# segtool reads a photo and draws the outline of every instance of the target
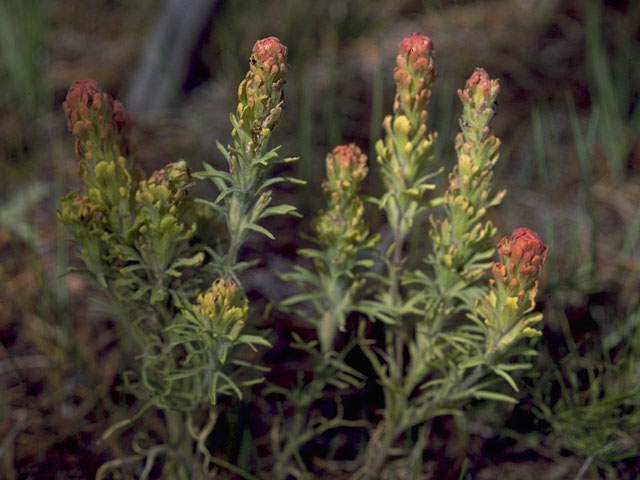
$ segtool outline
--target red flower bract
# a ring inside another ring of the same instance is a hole
[[[400,42],[396,59],[396,66],[394,70],[394,78],[398,87],[399,100],[404,109],[425,108],[429,95],[429,89],[437,74],[434,65],[433,45],[430,38],[420,33],[411,33]],[[394,105],[394,109],[400,105]]]
[[[255,61],[255,66],[266,74],[273,76],[283,76],[288,72],[287,57],[287,47],[283,45],[277,37],[273,36],[269,36],[256,42],[253,48],[253,58]]]
[[[497,80],[492,80],[484,69],[480,68],[476,68],[474,72],[467,81],[464,90],[458,90],[458,94],[461,100],[465,103],[480,102],[477,103],[475,108],[487,106],[485,104],[492,104],[499,93],[499,84]],[[481,91],[481,95],[477,94]]]
[[[430,60],[433,55],[433,45],[431,39],[425,35],[414,32],[404,38],[399,45],[399,50],[397,58],[397,63],[398,67],[402,68],[408,63],[413,63],[415,68],[429,64]],[[414,65],[419,61],[421,65]]]
[[[498,250],[503,260],[504,264],[508,266],[510,273],[516,273],[521,276],[534,277],[538,276],[546,259],[548,247],[544,245],[538,235],[526,227],[515,229],[510,238],[505,237],[498,243]]]
[[[480,85],[486,97],[489,95],[491,87],[491,81],[488,74],[485,70],[481,68],[477,68],[468,80],[467,79],[466,86],[467,88],[472,89],[479,85]]]
[[[128,141],[126,133],[130,126],[130,120],[121,103],[105,92],[101,92],[96,82],[91,79],[74,82],[68,92],[63,107],[68,120],[68,128],[77,139],[76,150],[81,155],[84,150],[82,143],[88,141],[92,135],[97,135],[101,142],[117,147],[119,154],[127,155],[129,151]]]
[[[360,148],[353,144],[348,145],[341,145],[334,147],[333,154],[336,160],[343,168],[348,169],[354,172],[360,172],[364,167],[366,175],[366,168],[367,156],[362,152]]]
[[[326,159],[327,177],[327,181],[323,185],[324,191],[338,192],[350,187],[355,188],[366,176],[368,171],[367,164],[367,155],[363,153],[359,147],[354,144],[336,146],[331,154],[328,154]]]
[[[73,127],[80,118],[85,117],[90,113],[92,105],[94,101],[94,97],[100,93],[97,83],[91,79],[80,81],[75,81],[70,88],[63,103],[63,107],[68,120],[68,129],[73,132]]]
[[[394,71],[394,76],[398,84],[405,86],[411,81],[412,73],[427,76],[435,75],[435,70],[433,64],[433,45],[430,38],[420,33],[412,33],[406,37],[400,42],[398,52],[396,59],[396,67]]]

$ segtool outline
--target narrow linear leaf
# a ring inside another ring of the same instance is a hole
[[[517,404],[518,402],[517,400],[507,395],[495,392],[488,391],[482,390],[478,390],[480,391],[475,391],[470,394],[477,399],[484,399],[489,400],[500,401],[513,404]]]
[[[272,233],[263,227],[257,224],[251,224],[247,225],[248,230],[249,229],[262,234],[266,236],[271,240],[275,240],[275,238]]]

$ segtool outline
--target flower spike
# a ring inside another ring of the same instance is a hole
[[[82,159],[88,154],[94,156],[98,147],[111,148],[116,156],[125,156],[129,154],[128,132],[131,122],[121,103],[110,95],[99,90],[97,83],[93,79],[77,81],[72,84],[63,103],[63,107],[68,120],[68,128],[76,138],[76,154]]]
[[[544,245],[538,235],[527,228],[523,227],[515,230],[510,237],[503,237],[498,244],[498,252],[501,260],[492,266],[493,278],[490,282],[490,290],[484,299],[480,301],[477,310],[487,327],[487,350],[494,352],[515,342],[520,338],[540,335],[540,331],[531,327],[542,319],[541,313],[533,313],[536,304],[535,299],[538,292],[538,279],[547,256],[548,246]]]

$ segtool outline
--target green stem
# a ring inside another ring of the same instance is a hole
[[[406,398],[398,399],[398,393],[394,391],[389,392],[385,387],[385,418],[382,425],[382,438],[380,442],[370,442],[368,450],[369,464],[366,469],[364,479],[371,480],[378,478],[395,440],[399,434],[398,432],[399,418],[402,414],[398,410],[406,404]],[[390,299],[393,307],[398,307],[401,300],[400,295],[400,278],[402,258],[402,251],[405,238],[401,231],[404,218],[403,212],[398,215],[396,223],[393,227],[394,241],[389,273],[390,285]],[[404,361],[404,342],[402,326],[398,317],[398,324],[394,325],[392,334],[387,336],[387,352],[393,349],[395,360],[395,368],[390,369],[392,376],[390,380],[397,387],[402,389],[403,385]]]
[[[364,480],[373,480],[380,477],[383,468],[389,456],[389,453],[392,447],[396,437],[397,426],[392,418],[388,418],[382,426],[383,430],[382,439],[380,443],[374,442],[370,442],[370,451],[368,456],[369,462],[364,475]]]
[[[299,448],[301,435],[305,426],[306,413],[306,408],[296,407],[294,415],[294,422],[286,437],[287,439],[285,445],[274,466],[274,471],[275,479],[280,480],[287,478],[287,467],[289,460]]]
[[[402,211],[398,216],[396,224],[393,231],[394,235],[394,243],[391,269],[389,273],[390,279],[390,295],[393,308],[399,307],[400,299],[400,278],[404,237],[402,233],[402,226],[404,218],[404,214]],[[404,368],[403,355],[404,346],[402,326],[400,322],[401,319],[396,319],[400,321],[395,325],[394,334],[395,369],[395,381],[400,382],[402,378]]]
[[[229,247],[222,267],[222,275],[225,277],[233,277],[233,267],[237,261],[238,252],[244,241],[245,236],[242,225],[246,211],[248,202],[245,194],[234,194],[231,200],[229,207],[230,222],[228,227],[230,239]]]
[[[169,437],[169,443],[176,453],[179,460],[175,466],[176,471],[180,478],[188,479],[193,477],[190,474],[194,468],[196,460],[193,453],[190,440],[185,435],[185,430],[186,420],[181,412],[169,410],[165,412]]]
[[[258,478],[250,474],[239,467],[232,464],[222,459],[215,457],[211,457],[211,462],[228,470],[232,472],[246,480],[258,480]]]
[[[405,415],[405,421],[400,421],[399,415],[402,412],[395,412],[391,409],[391,415],[387,415],[384,422],[382,438],[381,442],[371,442],[369,446],[368,458],[370,462],[366,468],[364,480],[373,480],[379,477],[384,465],[389,457],[391,449],[396,439],[406,431],[417,424],[425,421],[426,412],[432,411],[440,407],[447,402],[448,398],[440,398],[421,407],[419,412],[414,415]],[[485,372],[482,366],[477,366],[459,385],[452,390],[452,393],[463,392],[471,387],[482,378]],[[418,418],[420,422],[412,422],[411,418]],[[404,405],[401,408],[406,409]]]

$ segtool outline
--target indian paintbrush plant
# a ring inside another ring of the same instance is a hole
[[[345,358],[356,343],[352,341],[336,352],[333,344],[338,331],[344,331],[347,316],[357,310],[356,299],[364,283],[364,275],[373,265],[373,249],[379,237],[370,233],[364,218],[364,205],[357,192],[368,171],[366,155],[354,144],[338,146],[326,157],[327,179],[322,186],[329,206],[317,216],[313,224],[315,248],[300,249],[299,254],[313,261],[313,270],[298,265],[282,277],[305,291],[281,302],[280,307],[304,318],[315,327],[318,339],[306,343],[296,333],[291,347],[306,352],[311,360],[313,375],[310,381],[300,377],[295,387],[288,389],[271,385],[267,391],[282,394],[293,407],[292,419],[280,419],[287,427],[275,426],[287,432],[281,447],[278,441],[274,447],[276,459],[274,474],[276,479],[286,479],[288,462],[296,455],[300,447],[315,437],[331,429],[362,424],[344,419],[339,393],[335,398],[337,413],[331,420],[313,415],[312,404],[325,394],[328,386],[335,394],[349,388],[360,387],[365,377],[346,363]],[[295,459],[301,463],[299,456]]]
[[[59,216],[81,246],[80,254],[86,270],[107,293],[125,328],[136,341],[139,358],[136,371],[124,373],[124,389],[141,400],[137,414],[110,427],[104,438],[131,424],[151,407],[163,411],[166,422],[165,443],[148,446],[139,433],[134,440],[138,455],[108,462],[97,472],[100,479],[110,470],[128,465],[146,479],[158,457],[165,457],[163,471],[168,478],[209,478],[217,460],[209,451],[206,443],[219,414],[218,399],[225,394],[242,398],[242,389],[261,380],[264,368],[245,362],[238,353],[242,348],[271,345],[263,336],[247,333],[248,302],[235,274],[248,264],[237,263],[237,252],[251,230],[274,237],[258,223],[267,216],[291,212],[293,207],[285,205],[271,206],[270,186],[285,178],[267,178],[268,171],[276,164],[295,160],[278,158],[277,149],[269,150],[268,142],[282,112],[284,80],[288,69],[286,48],[273,36],[256,42],[250,60],[250,68],[238,91],[238,108],[231,116],[233,146],[218,146],[230,169],[222,172],[205,162],[205,171],[192,175],[184,160],[170,164],[146,178],[131,157],[127,134],[130,121],[119,102],[100,90],[93,80],[77,82],[70,88],[64,106],[70,130],[75,137],[82,189],[64,196]],[[187,195],[196,178],[210,180],[219,195],[212,201]],[[227,232],[215,232],[216,245],[208,245],[199,240],[212,235],[198,228],[216,214],[226,222]]]
[[[490,390],[497,381],[504,378],[515,391],[518,387],[509,372],[529,368],[530,364],[510,360],[535,353],[529,348],[515,344],[516,340],[539,332],[530,327],[542,318],[533,312],[538,276],[547,251],[535,234],[526,229],[517,229],[510,241],[505,239],[500,242],[501,263],[493,267],[494,272],[505,270],[505,276],[486,283],[482,274],[491,267],[495,227],[484,218],[488,208],[499,204],[505,192],[492,192],[492,169],[498,158],[499,142],[490,127],[499,86],[483,69],[477,69],[458,93],[463,109],[456,141],[457,162],[449,176],[445,194],[425,200],[423,196],[435,187],[429,180],[440,171],[435,167],[432,149],[434,134],[427,133],[428,100],[431,86],[436,77],[431,39],[421,34],[411,34],[401,41],[396,61],[395,76],[397,88],[393,114],[385,118],[383,125],[386,136],[375,145],[387,191],[376,203],[386,213],[391,233],[391,244],[382,257],[384,274],[372,277],[377,283],[377,298],[366,301],[364,313],[387,324],[384,347],[375,348],[365,336],[364,327],[359,332],[360,344],[371,362],[384,392],[385,403],[381,421],[372,433],[362,474],[366,478],[379,478],[388,464],[390,479],[393,471],[405,478],[419,478],[422,472],[423,455],[430,420],[441,415],[460,415],[465,402],[471,399],[485,399],[515,402],[512,397]],[[424,267],[414,271],[406,260],[405,239],[423,210],[430,213],[432,252],[423,254]]]
[[[512,372],[531,368],[526,358],[535,354],[527,340],[538,335],[542,314],[534,312],[538,281],[548,250],[536,234],[522,227],[497,243],[498,260],[494,262],[496,228],[486,217],[488,209],[499,204],[506,192],[493,190],[492,181],[500,143],[490,128],[500,84],[478,68],[458,93],[463,108],[455,144],[457,159],[443,193],[437,193],[435,179],[444,170],[433,149],[436,134],[427,128],[429,99],[436,74],[432,40],[416,32],[401,40],[394,72],[397,87],[392,113],[383,120],[384,137],[375,144],[384,191],[369,201],[387,221],[376,233],[366,223],[365,202],[358,191],[368,172],[367,158],[355,144],[338,146],[327,156],[324,189],[327,205],[312,221],[311,247],[298,250],[302,260],[281,277],[299,290],[279,304],[280,309],[312,325],[317,338],[307,341],[293,331],[291,348],[305,353],[311,365],[311,376],[300,375],[293,386],[268,384],[262,395],[277,394],[292,414],[272,418],[270,478],[282,479],[311,473],[299,450],[306,443],[344,428],[369,429],[370,439],[360,450],[352,478],[422,478],[429,427],[435,417],[461,414],[470,400],[517,401],[494,387],[503,381],[517,393],[518,387]],[[271,186],[296,179],[267,176],[273,166],[296,159],[278,157],[278,147],[269,150],[268,142],[282,112],[287,50],[274,36],[255,42],[249,71],[238,89],[238,107],[231,115],[233,145],[217,145],[229,168],[224,172],[205,162],[203,171],[192,174],[184,161],[174,162],[146,177],[133,163],[127,134],[130,123],[121,105],[89,80],[72,85],[64,106],[74,136],[83,188],[64,197],[59,216],[77,240],[86,270],[107,293],[126,329],[132,333],[140,357],[135,371],[124,373],[124,388],[140,400],[137,414],[114,425],[105,436],[131,425],[150,408],[159,409],[165,415],[165,441],[142,449],[139,435],[134,440],[140,455],[106,463],[98,474],[128,465],[146,479],[157,457],[164,457],[163,472],[169,478],[209,478],[217,464],[245,478],[255,478],[209,452],[208,441],[220,413],[219,396],[243,397],[243,390],[261,381],[266,367],[243,360],[243,349],[270,346],[264,335],[251,330],[253,315],[237,275],[252,264],[238,261],[238,251],[251,231],[274,237],[261,223],[267,216],[294,213],[292,205],[271,205]],[[385,400],[376,424],[344,417],[343,398],[368,382],[381,388]],[[186,194],[197,178],[210,181],[217,196],[212,200]],[[371,365],[375,378],[369,378],[347,360],[359,348]],[[410,252],[406,238],[419,229],[432,247]],[[328,398],[336,406],[330,418],[315,409],[316,401]],[[380,322],[384,329],[383,339],[370,338],[369,322]],[[208,231],[215,217],[227,226],[224,232]]]
[[[326,190],[329,207],[315,222],[315,239],[320,249],[301,249],[299,254],[313,260],[313,270],[297,266],[284,278],[294,282],[306,292],[283,301],[284,308],[296,304],[298,314],[315,324],[320,344],[310,356],[317,373],[291,402],[304,397],[306,407],[321,397],[323,387],[337,387],[326,380],[328,367],[325,359],[333,361],[331,368],[356,385],[359,377],[343,363],[350,342],[336,352],[331,352],[336,332],[344,327],[347,314],[382,322],[386,326],[382,345],[367,337],[367,322],[361,319],[358,333],[352,336],[369,359],[384,394],[384,406],[362,458],[363,465],[352,478],[422,478],[425,448],[431,420],[442,415],[460,415],[469,399],[485,399],[515,403],[515,399],[491,388],[504,379],[513,390],[519,390],[510,372],[528,369],[531,365],[520,360],[536,352],[517,341],[540,333],[535,328],[542,315],[534,312],[538,278],[548,250],[534,232],[522,227],[498,243],[499,262],[493,263],[496,228],[485,217],[488,209],[499,204],[506,192],[493,190],[491,183],[500,143],[490,128],[499,86],[483,69],[477,69],[458,93],[463,109],[456,145],[457,162],[448,178],[448,185],[443,195],[426,195],[437,187],[431,180],[443,170],[432,153],[435,135],[427,129],[429,91],[436,78],[431,40],[422,34],[412,34],[401,40],[394,73],[397,89],[392,114],[383,119],[384,138],[375,143],[385,192],[372,200],[388,221],[380,235],[369,234],[354,190],[362,180],[365,159],[354,146],[340,146],[328,157]],[[431,252],[406,252],[406,238],[416,228],[422,228],[424,215],[429,215]],[[316,426],[340,426],[341,412],[335,417],[321,422],[316,417],[308,429],[293,421],[294,432],[306,432],[300,443],[322,430]],[[354,161],[335,162],[338,154],[348,151],[360,159],[363,167],[336,169],[335,164],[354,165]],[[421,256],[424,266],[415,270],[408,254]],[[382,250],[373,246],[386,236]],[[316,345],[308,342],[304,347],[310,353]],[[494,279],[486,280],[487,271],[492,271]],[[337,187],[336,177],[348,187]],[[278,470],[275,478],[286,478]],[[351,237],[353,230],[362,233]]]

